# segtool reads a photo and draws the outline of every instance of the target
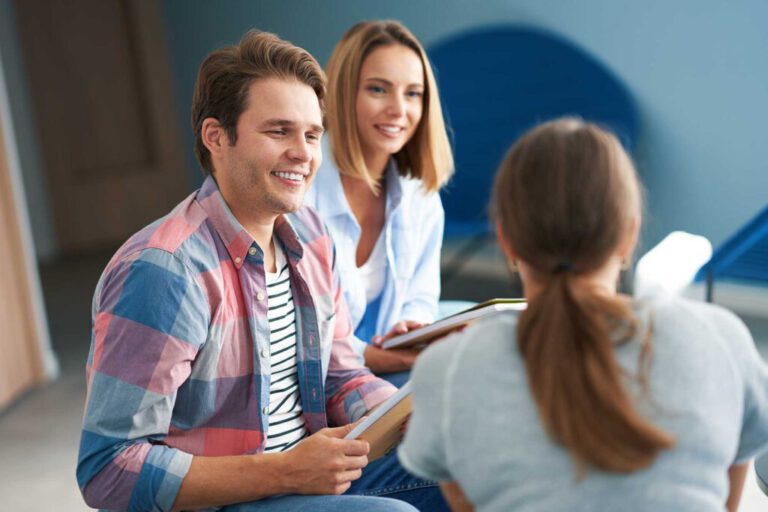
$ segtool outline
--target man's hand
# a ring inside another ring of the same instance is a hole
[[[368,462],[367,455],[370,449],[368,442],[360,440],[348,440],[343,437],[354,428],[355,424],[350,424],[342,427],[322,429],[301,442],[293,449],[285,453],[285,481],[293,494],[342,494],[350,487],[351,482],[359,478]]]

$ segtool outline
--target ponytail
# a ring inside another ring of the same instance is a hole
[[[581,474],[587,465],[608,471],[627,473],[648,467],[660,452],[673,446],[674,438],[646,420],[637,411],[623,384],[623,372],[615,356],[612,335],[618,325],[630,325],[625,341],[634,335],[637,321],[627,301],[578,287],[578,296],[571,285],[571,269],[560,269],[548,281],[539,295],[529,302],[527,310],[521,313],[518,326],[519,349],[525,363],[530,390],[537,405],[542,422],[550,436],[569,451]]]
[[[517,330],[520,355],[525,362],[529,387],[543,425],[552,439],[568,450],[580,473],[588,466],[614,472],[628,473],[650,466],[661,451],[672,447],[675,439],[639,415],[624,382],[627,377],[615,356],[614,345],[632,339],[638,323],[627,299],[591,288],[589,278],[608,268],[612,258],[623,257],[641,220],[642,190],[630,158],[615,137],[595,125],[573,118],[562,118],[538,126],[519,139],[502,162],[494,185],[493,208],[498,220],[500,238],[529,269],[529,279],[541,287],[520,317]],[[638,379],[642,390],[646,387],[650,336],[644,342],[638,364]]]

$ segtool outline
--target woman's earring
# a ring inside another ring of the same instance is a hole
[[[511,272],[516,273],[519,271],[519,268],[516,260],[508,260],[508,266]]]
[[[621,270],[625,271],[630,269],[632,265],[632,261],[631,258],[623,258],[621,262]]]

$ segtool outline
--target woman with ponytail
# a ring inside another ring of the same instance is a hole
[[[560,119],[534,128],[513,146],[497,173],[492,208],[496,217],[497,237],[511,268],[520,273],[529,307],[522,314],[502,313],[428,348],[417,362],[413,372],[414,412],[399,456],[404,466],[420,476],[438,480],[454,509],[513,511],[596,510],[698,512],[736,510],[748,460],[768,445],[768,372],[741,320],[720,307],[667,296],[637,302],[615,290],[620,270],[630,262],[641,224],[642,194],[632,163],[615,137],[596,126],[576,119]]]

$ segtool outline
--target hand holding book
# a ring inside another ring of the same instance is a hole
[[[526,303],[524,299],[491,299],[463,311],[430,324],[411,330],[406,333],[389,338],[382,343],[382,348],[387,349],[413,347],[426,344],[453,331],[464,327],[474,321],[494,313],[502,311],[525,309]]]
[[[384,342],[396,336],[402,335],[427,325],[413,320],[403,320],[396,323],[388,333],[383,336],[374,336],[371,340],[372,344],[377,347],[381,347]]]
[[[406,371],[412,367],[420,351],[418,348],[410,348],[383,350],[380,345],[387,340],[423,326],[424,324],[415,321],[405,320],[396,323],[389,333],[383,336],[374,336],[371,341],[370,345],[366,346],[364,353],[365,365],[377,374],[382,374]]]
[[[345,436],[345,439],[361,439],[366,441],[370,444],[369,461],[372,461],[384,455],[400,442],[403,432],[403,426],[407,421],[412,410],[411,399],[411,384],[409,380],[394,394],[371,411],[369,415],[359,422],[351,432]]]

